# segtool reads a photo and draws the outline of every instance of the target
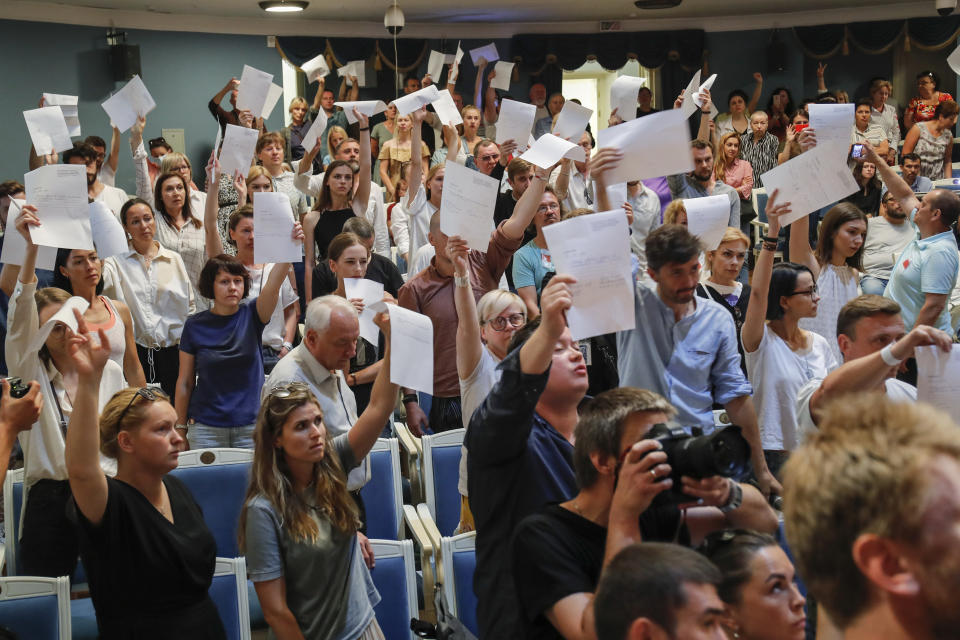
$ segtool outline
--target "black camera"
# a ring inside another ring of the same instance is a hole
[[[23,383],[22,379],[18,377],[8,377],[6,379],[10,385],[10,396],[13,398],[23,398],[29,391],[30,387],[29,383]]]
[[[683,493],[681,477],[685,476],[697,479],[719,476],[727,477],[739,480],[746,476],[750,468],[750,445],[743,436],[739,426],[726,426],[708,435],[692,436],[681,427],[672,427],[659,422],[646,433],[645,439],[658,440],[671,468],[672,490],[660,494],[655,502],[677,503],[695,501],[696,498]]]

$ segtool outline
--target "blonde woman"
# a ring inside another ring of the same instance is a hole
[[[396,118],[394,137],[381,148],[379,154],[379,173],[382,184],[387,190],[388,196],[392,198],[398,181],[401,176],[401,168],[403,164],[413,161],[412,131],[413,121],[410,115],[403,115]],[[419,154],[423,174],[427,173],[429,166],[430,153],[426,144],[420,140]]]
[[[344,128],[334,124],[328,131],[326,143],[326,152],[322,158],[322,162],[324,167],[330,164],[336,155],[336,149],[342,142],[348,138],[348,134]]]
[[[752,191],[754,184],[753,168],[749,162],[739,157],[741,144],[740,136],[735,132],[731,132],[722,136],[714,167],[714,173],[717,180],[725,183],[737,191],[740,200],[741,222],[741,231],[749,232],[749,220],[755,217],[752,204]]]
[[[334,438],[329,435],[319,403],[304,383],[291,383],[274,388],[263,400],[255,431],[255,453],[245,504],[240,517],[240,548],[246,555],[248,570],[268,624],[276,638],[383,639],[372,608],[380,601],[364,562],[357,534],[359,524],[358,509],[347,489],[347,474],[370,451],[394,407],[398,387],[389,383],[389,320],[386,314],[378,314],[375,319],[386,339],[385,363],[374,385],[370,403],[348,432]]]

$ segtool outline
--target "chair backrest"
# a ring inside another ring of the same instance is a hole
[[[396,540],[401,539],[403,522],[402,511],[402,496],[399,447],[397,438],[380,438],[368,454],[371,468],[371,480],[360,491],[365,507],[367,522],[366,535],[370,538]]]
[[[768,195],[764,188],[752,189],[752,197],[754,209],[757,214],[759,222],[766,224],[769,222],[766,214],[766,206],[768,199]]]
[[[960,191],[960,178],[949,178],[947,179],[942,179],[933,181],[933,188],[949,189],[948,190]]]
[[[410,619],[419,617],[413,545],[412,540],[382,540],[370,539],[374,551],[376,563],[371,576],[381,598],[374,610],[378,622],[387,640],[411,640],[417,638],[410,629]]]
[[[217,558],[214,576],[208,593],[216,606],[226,632],[226,639],[231,640],[250,640],[251,634],[245,560],[242,556],[238,558]]]
[[[20,638],[32,640],[71,640],[70,593],[69,580],[66,576],[57,578],[29,577],[14,577],[0,578],[0,625],[16,633]]]
[[[170,472],[186,485],[203,511],[204,520],[216,539],[218,557],[233,558],[239,556],[238,541],[238,522],[248,484],[253,451],[245,449],[214,448],[189,451],[180,454],[178,468]]]
[[[456,429],[433,435],[425,435],[421,438],[423,449],[423,469],[425,498],[431,515],[439,528],[441,535],[452,535],[459,522],[460,512],[460,495],[458,489],[460,459],[465,429]]]
[[[24,469],[9,470],[4,481],[3,492],[4,522],[5,545],[4,560],[7,576],[18,575],[17,564],[17,553],[19,542],[20,518],[23,501],[23,487]]]
[[[476,611],[477,601],[473,588],[473,578],[476,566],[475,549],[476,532],[470,532],[451,537],[442,537],[441,542],[441,558],[444,580],[443,588],[450,612],[460,620],[469,630],[478,636],[478,628]]]

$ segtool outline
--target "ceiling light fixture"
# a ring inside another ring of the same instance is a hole
[[[305,10],[309,3],[303,0],[263,0],[258,3],[261,9],[267,12],[299,12]]]

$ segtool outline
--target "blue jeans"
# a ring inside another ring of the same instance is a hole
[[[233,427],[218,427],[206,425],[199,423],[195,423],[189,426],[187,437],[191,449],[226,448],[239,448],[254,449],[253,434],[256,425],[252,424]]]
[[[864,275],[861,280],[860,283],[863,294],[870,294],[883,295],[885,289],[889,280],[880,279],[874,276]]]

